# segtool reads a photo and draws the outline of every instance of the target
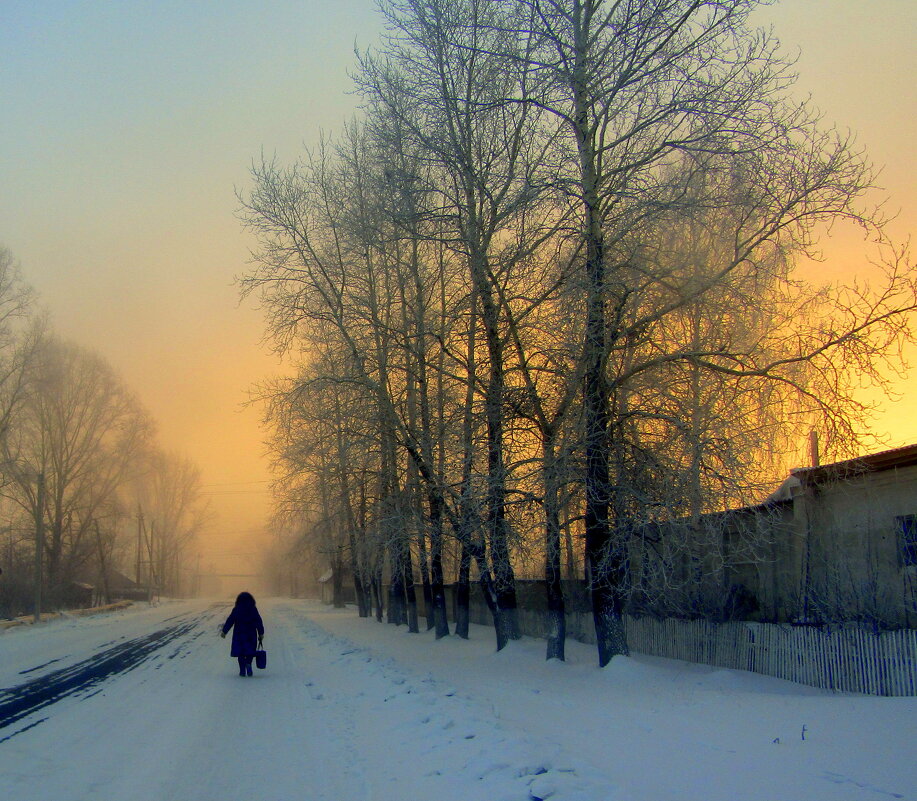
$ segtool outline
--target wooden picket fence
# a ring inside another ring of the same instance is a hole
[[[633,652],[734,669],[745,670],[831,690],[886,696],[917,696],[917,629],[877,632],[853,625],[820,628],[745,621],[720,623],[704,620],[637,618],[626,616],[625,623],[628,642]],[[584,642],[595,643],[591,612],[567,610],[567,637]],[[543,638],[546,632],[544,611],[521,603],[518,610],[522,634]],[[473,596],[470,611],[471,622],[489,625],[491,618],[483,600]]]
[[[875,633],[857,626],[819,628],[748,622],[715,623],[703,620],[627,618],[625,625],[632,651],[727,668],[745,670],[827,689],[887,696],[917,696],[917,630],[902,630]]]
[[[855,625],[823,628],[752,622],[717,623],[705,620],[637,618],[626,616],[625,623],[629,646],[633,652],[733,669],[746,670],[826,689],[886,696],[917,696],[917,630],[874,632]],[[591,614],[574,612],[567,615],[568,637],[585,642],[595,642]],[[523,634],[545,637],[544,612],[520,608],[519,621]],[[480,609],[480,623],[489,622],[485,609]]]

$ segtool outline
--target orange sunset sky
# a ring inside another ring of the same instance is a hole
[[[199,543],[204,560],[220,569],[245,572],[256,556],[269,512],[268,473],[257,409],[243,407],[250,386],[283,368],[261,345],[262,319],[252,303],[240,304],[233,278],[244,271],[252,242],[236,220],[234,187],[248,187],[248,167],[263,152],[291,162],[324,131],[336,131],[357,108],[347,75],[355,46],[371,46],[380,27],[372,0],[159,1],[5,0],[0,5],[0,242],[14,253],[59,333],[106,356],[158,421],[160,445],[187,455],[200,465],[216,518]],[[757,15],[760,23],[771,25],[789,52],[799,52],[797,92],[812,95],[828,121],[852,130],[877,166],[889,211],[898,215],[889,230],[898,241],[917,230],[915,163],[917,1],[902,0],[780,0]],[[873,430],[891,446],[917,442],[917,369],[898,384],[903,400],[883,403]],[[828,275],[846,281],[863,261],[864,246],[851,238],[825,242]]]

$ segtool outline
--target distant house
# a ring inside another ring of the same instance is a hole
[[[94,586],[90,583],[79,581],[67,581],[60,589],[60,602],[63,607],[69,609],[89,608],[93,604]]]
[[[780,622],[819,623],[856,620],[881,628],[917,627],[917,444],[827,465],[793,470],[777,491],[762,504],[704,516],[703,524],[708,546],[719,548],[725,565],[720,574],[702,569],[702,557],[693,566],[699,576],[714,576],[722,596],[738,593],[732,600],[744,607],[733,616]]]
[[[80,585],[89,588],[88,600],[85,594],[77,605],[74,599],[68,599],[67,607],[74,608],[97,606],[122,600],[145,601],[149,596],[149,587],[145,584],[139,584],[116,569],[109,568],[103,577],[100,571],[86,572],[78,576]],[[154,586],[153,592],[158,594],[158,589]]]
[[[116,570],[108,570],[108,586],[109,600],[113,602],[120,600],[147,600],[149,592],[149,588],[145,585],[141,585],[134,581],[124,574]]]
[[[340,566],[337,573],[331,567],[318,578],[322,602],[327,605],[343,606],[347,603],[355,603],[355,593],[351,571],[347,566]]]

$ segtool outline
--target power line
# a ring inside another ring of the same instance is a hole
[[[235,529],[229,530],[223,529],[198,532],[198,536],[210,537],[238,535],[243,534],[259,534],[265,531],[265,526],[251,526],[253,527],[242,529]]]
[[[263,484],[270,483],[270,480],[254,480],[252,481],[225,482],[202,484],[201,487],[238,486],[244,485]]]
[[[255,489],[251,490],[227,490],[205,491],[200,493],[201,496],[209,496],[207,497],[220,496],[249,495],[257,495],[272,494],[269,489]]]

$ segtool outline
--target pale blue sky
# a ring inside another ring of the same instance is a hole
[[[372,45],[380,28],[372,0],[207,0],[0,0],[0,239],[21,261],[26,278],[37,287],[60,332],[104,354],[126,378],[160,422],[162,442],[198,460],[209,483],[265,479],[257,413],[237,410],[248,385],[277,367],[259,348],[260,318],[252,308],[238,308],[233,277],[244,270],[250,243],[235,220],[234,186],[246,186],[248,167],[262,149],[290,162],[324,130],[336,131],[357,105],[346,72],[353,62],[353,44]],[[854,129],[876,162],[886,165],[883,183],[891,194],[890,206],[903,212],[894,232],[900,237],[917,228],[914,146],[917,2],[907,0],[784,0],[762,13],[789,49],[802,48],[800,92],[812,92],[829,119]],[[243,496],[223,512],[234,528],[254,526],[265,511],[260,496]],[[917,442],[917,428],[896,424],[895,440]]]
[[[116,366],[158,420],[163,445],[182,450],[201,464],[207,483],[263,480],[267,475],[256,410],[240,410],[248,386],[278,367],[259,347],[261,317],[250,307],[239,308],[233,278],[245,269],[249,243],[235,218],[234,187],[246,185],[249,165],[262,149],[291,161],[323,130],[336,130],[355,110],[347,75],[356,41],[363,47],[376,39],[377,23],[372,0],[294,0],[197,2],[114,0],[1,0],[0,21],[0,241],[13,251],[63,334],[101,352]],[[264,495],[216,496],[224,527],[242,531],[260,523],[265,511]]]

